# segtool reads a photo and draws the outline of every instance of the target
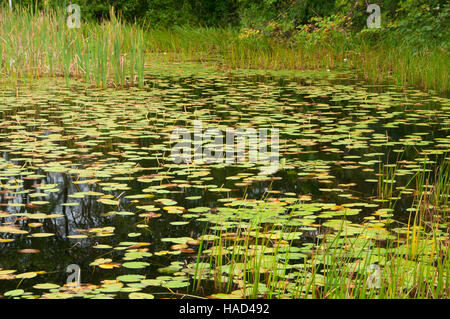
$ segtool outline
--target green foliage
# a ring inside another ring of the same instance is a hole
[[[413,83],[424,88],[431,88],[441,92],[448,92],[448,62],[450,7],[448,1],[440,0],[377,0],[381,10],[381,29],[368,29],[366,23],[368,16],[366,0],[304,1],[300,0],[79,0],[83,25],[95,26],[105,18],[112,20],[108,11],[112,5],[122,21],[131,21],[145,26],[143,44],[147,52],[176,53],[177,57],[167,55],[173,60],[181,57],[202,61],[212,55],[223,56],[225,64],[233,68],[240,67],[306,69],[334,69],[342,66],[357,68],[369,79],[378,82],[392,77],[395,83],[405,87]],[[16,0],[14,6],[26,5],[34,10],[50,12],[52,8],[64,19],[66,1],[48,0]],[[50,75],[56,71],[67,75],[73,73],[69,55],[64,55],[64,62],[59,61],[56,66],[48,55]],[[123,82],[124,72],[114,67],[115,81]],[[80,31],[86,39],[92,33],[83,26]],[[98,52],[90,46],[82,49],[88,52]],[[83,64],[96,57],[87,54]],[[120,47],[117,42],[114,46],[118,58]],[[132,70],[142,78],[142,70]],[[94,80],[98,83],[105,82],[104,78]],[[23,68],[31,72],[31,64]],[[81,64],[72,60],[72,64],[76,67]],[[82,71],[86,78],[90,72]],[[14,54],[10,49],[5,55]],[[106,70],[100,63],[97,67]],[[18,70],[12,73],[23,74]],[[59,70],[64,65],[66,69]]]
[[[450,4],[446,0],[380,0],[376,2],[381,8],[381,30],[367,30],[366,23],[369,14],[367,10],[368,1],[362,0],[332,0],[328,1],[316,0],[80,0],[76,3],[81,6],[82,18],[86,20],[109,18],[110,7],[114,7],[116,12],[125,20],[132,22],[136,21],[151,28],[170,28],[178,26],[217,26],[224,27],[231,26],[249,30],[258,30],[257,34],[277,38],[281,40],[306,40],[319,41],[340,40],[350,34],[359,34],[362,40],[372,43],[387,40],[396,45],[404,43],[419,47],[441,46],[448,48],[450,20]],[[38,10],[53,7],[63,11],[69,1],[51,0],[15,0],[14,6],[26,5]]]
[[[189,1],[183,0],[154,0],[149,3],[145,15],[146,19],[151,26],[162,27],[166,27],[172,25],[181,25],[198,24],[198,19],[194,13],[191,5]]]
[[[233,22],[235,14],[234,0],[205,0],[201,1],[197,0],[110,0],[106,1],[102,0],[80,0],[79,3],[86,18],[91,18],[100,19],[109,16],[109,7],[114,6],[124,19],[132,22],[136,20],[153,28],[164,28],[176,26],[197,26],[202,25],[206,26],[217,25],[224,25]]]
[[[239,0],[239,5],[238,9],[241,26],[247,28],[265,29],[271,33],[282,35],[289,35],[293,34],[295,29],[298,25],[306,23],[314,16],[326,16],[333,12],[335,1],[326,1],[314,0],[310,1],[302,0]]]
[[[70,77],[84,79],[86,83],[90,83],[100,87],[113,86],[143,85],[144,52],[145,46],[143,29],[134,24],[126,24],[116,18],[112,9],[110,14],[111,19],[100,24],[89,22],[83,22],[80,29],[71,29],[66,26],[66,13],[59,10],[50,9],[43,11],[35,12],[26,8],[17,8],[12,12],[0,6],[0,25],[0,38],[4,39],[0,44],[0,72],[4,75],[3,80],[17,82],[19,78],[28,81],[45,76],[64,76],[67,85]]]
[[[448,48],[450,36],[450,3],[437,0],[426,1],[420,0],[406,0],[401,2],[398,12],[401,17],[396,24],[396,29],[399,33],[404,41],[417,46],[429,46],[437,44],[441,44]]]
[[[298,32],[296,35],[296,40],[315,44],[320,42],[335,45],[335,43],[345,43],[348,36],[346,30],[351,24],[349,17],[340,14],[324,17],[314,17],[310,19],[310,23],[298,27]]]

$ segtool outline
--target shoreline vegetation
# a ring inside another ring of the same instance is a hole
[[[67,86],[70,78],[75,78],[97,87],[144,86],[145,63],[155,54],[170,62],[194,61],[200,63],[213,61],[214,66],[224,70],[243,69],[282,70],[319,70],[324,71],[353,70],[371,84],[392,83],[400,88],[417,88],[448,96],[450,84],[448,48],[439,46],[416,48],[404,43],[383,40],[382,35],[387,32],[368,29],[356,34],[348,34],[341,27],[341,22],[329,22],[316,25],[314,31],[300,33],[297,40],[285,40],[265,35],[255,29],[245,29],[206,27],[175,27],[171,29],[153,29],[122,21],[111,9],[110,19],[100,22],[82,21],[81,28],[68,28],[66,24],[67,16],[63,10],[48,9],[35,12],[30,8],[15,8],[11,11],[3,5],[0,9],[0,45],[2,82],[16,83],[20,81],[29,82],[41,77],[56,76],[65,77]]]
[[[450,187],[449,158],[444,155],[443,160],[432,169],[426,161],[409,182],[414,188],[410,189],[414,195],[413,205],[409,210],[408,223],[403,225],[390,219],[395,205],[388,201],[388,205],[375,213],[379,218],[368,219],[360,226],[348,222],[345,211],[351,212],[351,206],[331,207],[330,210],[345,210],[341,222],[323,224],[335,231],[317,235],[316,244],[305,244],[299,248],[292,244],[299,235],[298,229],[291,225],[273,225],[269,227],[264,222],[265,214],[270,213],[270,205],[265,204],[256,208],[251,219],[242,223],[248,225],[231,232],[226,231],[227,218],[217,220],[214,232],[202,236],[196,261],[187,266],[187,272],[192,274],[194,281],[193,293],[201,291],[204,284],[213,281],[214,291],[212,298],[222,299],[237,298],[308,298],[337,298],[341,299],[366,298],[394,299],[415,298],[447,299],[450,294],[450,254],[448,242],[448,222]],[[291,205],[290,217],[301,214],[308,205],[307,199]],[[380,172],[379,186],[384,187],[396,175]],[[391,194],[392,199],[399,194]],[[380,194],[382,202],[385,195]]]

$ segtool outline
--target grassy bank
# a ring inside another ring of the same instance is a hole
[[[285,43],[247,31],[241,32],[231,29],[216,29],[212,28],[196,29],[178,28],[174,30],[151,30],[145,34],[147,50],[151,52],[167,52],[169,60],[176,61],[185,60],[201,62],[216,59],[222,62],[226,68],[285,69],[310,70],[333,70],[343,68],[349,68],[357,70],[367,80],[372,83],[378,83],[390,81],[402,88],[411,87],[417,87],[427,90],[434,90],[440,93],[448,93],[450,85],[449,72],[450,59],[447,51],[439,48],[420,51],[406,45],[400,47],[392,43],[376,42],[366,40],[362,37],[356,37],[329,36],[316,41],[300,40],[294,43]]]
[[[371,83],[392,82],[401,87],[415,87],[447,94],[450,86],[448,50],[440,48],[420,50],[401,44],[380,40],[374,42],[374,34],[356,35],[319,30],[320,36],[313,33],[289,42],[261,35],[257,30],[245,30],[209,28],[177,28],[170,30],[143,29],[135,25],[124,24],[112,15],[112,19],[99,24],[83,21],[80,29],[67,28],[64,12],[44,11],[34,14],[29,9],[17,8],[11,12],[3,7],[0,11],[0,49],[2,60],[0,71],[4,80],[15,82],[19,79],[34,79],[43,76],[59,76],[79,78],[96,86],[106,86],[143,85],[145,53],[166,53],[167,61],[214,61],[221,67],[228,69],[245,68],[269,69],[328,70],[344,68],[353,68]]]
[[[16,83],[20,80],[30,82],[43,76],[61,76],[66,78],[67,84],[69,78],[78,78],[98,87],[103,87],[111,85],[143,85],[144,52],[143,31],[135,25],[125,24],[114,18],[101,24],[83,22],[80,28],[69,28],[66,23],[66,18],[62,13],[52,10],[35,13],[26,8],[17,8],[11,12],[8,8],[3,7],[0,11],[0,51],[2,59],[0,71],[4,80]]]
[[[319,233],[314,236],[312,242],[294,245],[295,240],[307,233],[308,218],[304,218],[305,226],[297,227],[288,224],[299,217],[307,206],[294,204],[285,222],[271,225],[264,223],[264,216],[270,212],[270,207],[259,206],[250,221],[234,221],[239,226],[231,231],[228,220],[218,220],[214,232],[203,236],[196,262],[189,264],[186,271],[191,273],[195,281],[194,289],[197,293],[206,291],[214,298],[358,298],[448,298],[450,294],[450,255],[448,241],[448,230],[449,164],[447,158],[430,170],[424,168],[416,172],[411,182],[414,187],[414,194],[407,224],[392,220],[392,209],[379,209],[362,224],[352,224],[346,218],[331,220],[322,223]]]

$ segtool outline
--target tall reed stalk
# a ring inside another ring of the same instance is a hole
[[[291,259],[296,228],[283,226],[281,230],[274,226],[264,225],[258,216],[264,216],[264,207],[259,207],[254,219],[247,222],[237,221],[236,225],[246,224],[246,227],[238,227],[235,232],[224,232],[222,227],[216,227],[214,233],[202,240],[194,266],[195,289],[199,291],[203,284],[211,280],[214,284],[213,298],[293,298],[364,298],[386,299],[395,298],[448,298],[450,294],[450,259],[448,239],[439,228],[442,220],[430,220],[418,211],[411,213],[408,225],[398,230],[397,235],[386,238],[371,235],[369,227],[363,227],[357,234],[347,235],[344,219],[336,232],[324,233],[321,240],[314,244],[311,251],[305,251],[303,261],[294,262],[298,257]],[[439,180],[447,178],[446,172],[443,177],[437,176]],[[283,252],[284,261],[280,262],[280,256]]]
[[[70,78],[81,78],[89,84],[101,87],[135,85],[143,86],[145,49],[142,29],[134,24],[125,24],[115,15],[113,8],[110,13],[111,19],[98,24],[82,20],[80,28],[69,28],[66,22],[67,17],[64,8],[58,9],[48,9],[36,12],[29,7],[16,7],[11,11],[3,6],[0,9],[0,53],[2,61],[0,68],[3,80],[12,81],[19,79],[26,82],[30,82],[43,76],[60,76],[64,77],[68,86]]]

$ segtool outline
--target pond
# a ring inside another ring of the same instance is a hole
[[[221,256],[217,249],[229,250],[244,238],[254,237],[246,249],[252,248],[252,256],[270,256],[260,260],[262,279],[269,269],[284,269],[273,282],[287,283],[282,292],[263,279],[252,297],[263,297],[267,294],[293,296],[302,273],[302,264],[309,258],[313,247],[328,233],[336,233],[343,218],[346,237],[361,239],[362,232],[378,248],[389,238],[398,238],[414,212],[414,186],[408,182],[425,166],[432,172],[436,163],[444,161],[450,148],[450,99],[412,89],[400,92],[390,85],[369,86],[350,73],[284,73],[240,72],[217,74],[187,72],[175,74],[163,70],[146,78],[146,89],[93,89],[75,82],[67,89],[59,79],[40,79],[31,86],[23,85],[14,90],[9,87],[1,87],[0,118],[0,295],[19,298],[158,298],[242,296],[245,263],[240,260],[230,269],[234,257]],[[201,121],[203,128],[215,128],[224,132],[228,128],[277,129],[279,161],[276,171],[265,170],[262,161],[175,163],[171,157],[174,143],[170,135],[179,127],[193,133],[195,121]],[[81,288],[66,284],[73,269],[79,269]],[[439,240],[449,243],[445,218],[437,229]],[[284,243],[274,252],[274,242]],[[204,274],[201,282],[193,275]],[[267,240],[259,241],[255,232]]]

